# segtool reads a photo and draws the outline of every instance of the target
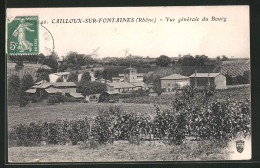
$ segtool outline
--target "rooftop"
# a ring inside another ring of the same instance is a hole
[[[107,83],[108,86],[113,86],[115,88],[134,88],[135,86],[129,83],[125,82],[110,82],[112,83]]]
[[[134,83],[130,83],[133,85],[137,87],[144,87],[146,84],[143,82],[136,82]]]
[[[33,88],[40,88],[44,89],[50,87],[50,86],[59,87],[63,86],[66,87],[70,87],[75,86],[76,88],[76,84],[72,82],[57,82],[55,83],[44,83],[37,85],[33,86]]]
[[[115,90],[113,91],[106,91],[107,94],[112,95],[119,94],[119,92]]]
[[[78,86],[73,82],[58,82],[54,83],[49,83],[55,87],[68,86],[76,86],[74,87]]]
[[[195,73],[190,76],[191,77],[216,77],[221,74],[219,73]]]
[[[159,79],[164,80],[174,80],[185,79],[189,79],[189,77],[180,75],[181,74],[174,74],[167,76]]]
[[[73,97],[76,98],[84,98],[84,97],[81,93],[73,92],[68,93]]]
[[[48,88],[44,90],[48,93],[55,93],[62,92],[58,89],[54,88],[50,87],[52,88]]]
[[[50,74],[50,75],[54,74],[53,75],[61,76],[64,75],[69,75],[71,73],[69,72],[57,72],[59,73],[54,73]]]

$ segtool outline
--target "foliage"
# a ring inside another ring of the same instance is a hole
[[[27,75],[24,75],[21,81],[19,91],[19,97],[20,101],[19,103],[21,107],[23,107],[27,105],[28,101],[28,99],[26,95],[25,91],[32,87],[34,84],[32,76],[29,74],[25,74]]]
[[[91,76],[89,72],[84,72],[82,75],[80,82],[83,81],[84,83],[84,81],[88,82],[91,81]]]
[[[244,75],[239,75],[235,77],[233,77],[228,74],[224,75],[226,76],[226,81],[227,85],[232,85],[245,84],[249,84],[250,82],[250,71],[246,71],[242,74]]]
[[[62,77],[61,75],[59,78],[57,78],[56,82],[64,82],[63,78]]]
[[[153,83],[153,88],[152,89],[156,92],[158,96],[162,94],[163,90],[161,87],[161,83],[160,76],[156,76],[155,78],[154,76]]]
[[[94,73],[95,78],[99,79],[103,78],[103,72],[99,70],[95,71],[95,75]],[[105,75],[106,75],[106,74],[105,73]]]
[[[92,82],[81,80],[78,85],[77,88],[77,92],[82,93],[83,97],[84,96],[92,94],[100,94],[105,91],[106,91],[106,84],[98,82]]]
[[[42,141],[46,141],[47,144],[61,144],[63,145],[67,143],[72,143],[72,145],[76,145],[78,141],[87,141],[89,138],[89,133],[90,128],[88,119],[87,118],[85,119],[73,120],[69,121],[65,120],[58,120],[54,122],[52,122],[36,123],[32,122],[28,125],[19,124],[12,129],[9,134],[9,139],[11,143],[17,146],[31,146],[38,145]]]
[[[59,71],[63,71],[69,68],[73,70],[77,70],[81,69],[81,66],[89,65],[94,63],[95,62],[93,58],[89,55],[81,54],[76,53],[78,52],[72,52],[72,51],[68,53],[64,58],[63,62],[59,68]]]
[[[212,61],[214,64],[214,60],[212,60],[208,59],[208,57],[204,55],[197,55],[194,57],[190,55],[184,55],[183,57],[178,60],[178,63],[183,66],[204,66],[208,64],[212,64]]]
[[[42,64],[45,65],[46,65],[52,68],[52,72],[57,72],[58,66],[57,57],[58,56],[54,54],[54,55],[49,56],[44,59]]]
[[[43,80],[44,81],[50,82],[48,81],[50,81],[49,74],[46,72],[42,72],[38,74],[36,82],[37,81],[38,82]]]
[[[64,103],[66,99],[66,97],[60,94],[56,94],[54,95],[50,95],[48,99],[50,105],[51,104],[60,103]]]
[[[75,73],[70,73],[70,75],[68,77],[67,82],[72,82],[77,83],[78,81],[78,75]]]
[[[158,66],[165,67],[169,65],[171,61],[169,57],[164,55],[161,55],[160,57],[156,59],[156,65]]]
[[[20,81],[19,77],[16,75],[11,76],[8,80],[7,90],[8,92],[8,104],[17,104],[19,101],[19,95]]]

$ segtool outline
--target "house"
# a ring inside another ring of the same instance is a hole
[[[161,88],[165,90],[167,92],[171,92],[177,89],[180,89],[187,85],[189,85],[189,77],[180,75],[181,74],[173,74],[162,78],[160,78],[161,82]]]
[[[76,84],[72,82],[58,82],[54,83],[44,83],[37,85],[34,86],[30,89],[25,92],[30,93],[34,92],[38,97],[43,98],[48,98],[50,94],[51,95],[55,94],[60,93],[65,96],[70,93],[76,93]]]
[[[112,82],[108,82],[107,85],[107,90],[110,91],[116,91],[120,93],[130,92],[135,90],[142,89],[146,89],[147,87],[147,86],[143,81],[143,74],[141,73],[137,73],[137,69],[135,68],[131,68],[131,67],[125,69],[123,74],[119,74],[119,76],[117,77],[112,77]]]
[[[49,74],[50,82],[50,83],[54,83],[57,82],[57,79],[60,78],[64,81],[62,82],[66,82],[68,78],[68,77],[70,74],[70,72],[57,72],[59,73],[55,73]]]
[[[223,75],[219,73],[198,73],[196,72],[190,76],[190,82],[191,86],[195,88],[202,89],[206,87],[210,87],[212,86],[216,88],[217,89],[226,89],[226,77]]]
[[[134,85],[127,82],[110,82],[112,83],[107,83],[107,90],[110,91],[116,91],[120,93],[129,92],[136,90],[136,86],[134,86]]]

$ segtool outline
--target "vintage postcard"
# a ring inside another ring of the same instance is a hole
[[[67,8],[6,8],[7,105],[8,139],[8,163],[76,162],[108,162],[165,161],[199,161],[250,160],[252,148],[251,141],[251,102],[249,6],[160,6],[156,7],[89,7]]]

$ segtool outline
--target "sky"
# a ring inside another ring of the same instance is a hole
[[[65,56],[68,52],[73,51],[83,54],[92,54],[93,50],[97,49],[98,58],[109,57],[123,57],[129,54],[139,56],[159,57],[161,55],[166,55],[170,57],[175,57],[188,54],[195,55],[206,55],[211,58],[223,55],[230,57],[233,56],[239,58],[250,57],[250,49],[249,6],[203,6],[189,7],[114,7],[64,8],[7,8],[7,18],[11,20],[16,16],[38,16],[40,21],[44,21],[48,22],[42,26],[39,25],[39,37],[40,53],[48,54],[49,48],[53,48],[54,43],[54,50],[60,57]],[[57,19],[80,19],[84,20],[89,18],[101,19],[112,18],[133,18],[135,22],[107,23],[57,23]],[[140,22],[136,23],[136,18],[148,18],[156,22]],[[184,18],[199,18],[199,21],[183,21],[179,23],[178,20]],[[212,21],[212,17],[219,18],[223,18],[218,21]],[[166,17],[176,20],[173,22],[167,21]],[[208,21],[201,21],[204,17],[208,18]],[[50,32],[55,42],[53,42],[49,32]]]

